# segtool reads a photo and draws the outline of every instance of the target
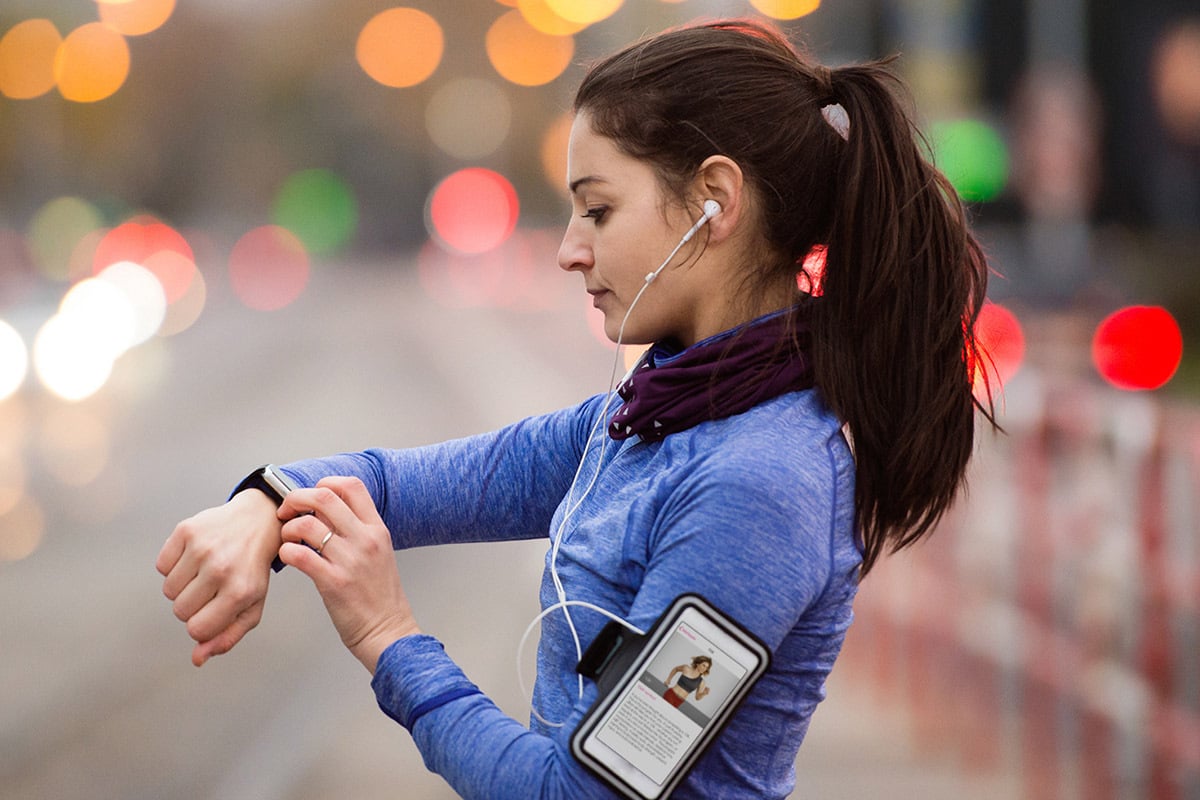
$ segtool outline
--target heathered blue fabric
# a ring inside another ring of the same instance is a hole
[[[837,421],[813,390],[784,394],[741,415],[710,421],[651,444],[635,438],[615,443],[600,432],[588,452],[575,497],[601,466],[594,486],[567,523],[556,567],[570,599],[592,602],[646,630],[673,599],[684,592],[700,592],[767,643],[773,653],[773,665],[674,795],[678,798],[784,798],[794,789],[794,760],[850,622],[860,560],[853,523],[854,470],[852,457]],[[290,464],[284,470],[306,486],[327,475],[354,475],[364,480],[399,549],[441,543],[546,537],[559,530],[563,500],[605,397],[599,395],[573,408],[525,420],[495,432],[422,448],[370,451]],[[410,730],[427,764],[465,798],[585,798],[617,796],[573,760],[568,737],[596,696],[589,681],[583,699],[577,698],[576,652],[561,610],[543,620],[533,703],[544,718],[566,724],[554,729],[532,719],[528,728],[504,714],[465,677],[434,638],[423,635],[399,640],[383,653],[372,684],[383,712],[407,727],[414,709],[423,713]],[[570,609],[585,648],[607,621],[602,615],[586,609]],[[558,600],[547,569],[540,590],[543,609]]]

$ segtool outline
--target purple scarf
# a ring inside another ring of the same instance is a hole
[[[797,306],[716,335],[677,353],[661,343],[653,345],[616,389],[624,404],[607,428],[611,438],[619,440],[636,435],[647,441],[657,441],[669,434],[690,428],[701,422],[733,416],[784,393],[813,387],[814,380],[810,347],[811,336],[806,309]],[[787,337],[794,330],[799,348]]]

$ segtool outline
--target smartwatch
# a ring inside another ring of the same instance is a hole
[[[266,464],[256,469],[244,478],[232,492],[230,498],[247,489],[258,489],[268,496],[277,506],[281,504],[287,494],[297,488],[294,482],[272,464]],[[272,563],[272,569],[278,573],[285,566],[277,554]]]

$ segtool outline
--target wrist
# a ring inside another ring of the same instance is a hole
[[[379,660],[384,652],[394,644],[402,639],[422,633],[414,621],[410,619],[405,622],[394,625],[382,630],[376,634],[366,637],[358,644],[349,648],[354,656],[359,660],[372,676],[375,674]]]
[[[276,560],[282,541],[282,522],[277,518],[278,507],[275,501],[260,489],[250,488],[238,492],[230,499],[229,504],[238,510],[252,516],[257,522],[249,528],[249,536],[252,541],[255,560],[270,565]]]

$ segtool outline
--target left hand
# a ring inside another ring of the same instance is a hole
[[[352,477],[330,477],[322,479],[314,488],[289,492],[279,509],[279,518],[284,520],[279,558],[310,577],[317,589],[344,644],[373,675],[380,654],[397,639],[420,632],[402,586],[389,533],[362,481]],[[321,542],[331,530],[335,534],[321,547]],[[303,544],[321,548],[320,554]]]

